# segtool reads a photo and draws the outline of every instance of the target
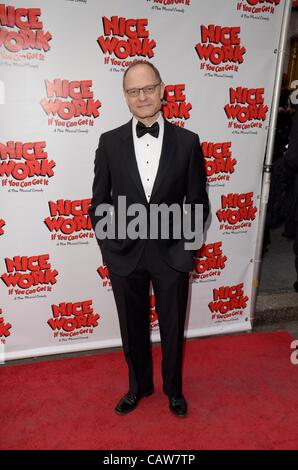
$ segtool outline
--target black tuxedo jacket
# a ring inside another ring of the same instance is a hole
[[[132,119],[124,125],[101,135],[95,158],[95,173],[93,185],[93,195],[89,212],[92,225],[94,229],[100,217],[95,215],[96,206],[103,203],[114,205],[115,218],[117,222],[118,196],[126,196],[127,206],[134,203],[141,203],[149,210],[150,204],[179,204],[182,211],[183,203],[203,205],[203,218],[205,224],[209,211],[209,204],[206,189],[206,180],[204,160],[198,136],[192,132],[174,125],[165,120],[164,134],[159,165],[149,204],[146,198],[138,169],[134,148],[132,129]],[[104,261],[111,270],[120,275],[126,276],[133,271],[139,261],[146,242],[146,239],[111,239],[98,240]],[[194,268],[194,251],[184,250],[184,238],[163,240],[159,238],[156,242],[159,248],[161,258],[170,266],[179,271],[188,272]]]

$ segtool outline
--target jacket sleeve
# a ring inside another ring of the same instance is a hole
[[[107,204],[112,204],[111,191],[111,177],[109,169],[107,156],[104,145],[104,138],[102,134],[99,140],[98,147],[96,151],[94,165],[94,177],[92,189],[92,195],[91,204],[89,209],[89,213],[91,221],[92,226],[95,232],[96,223],[102,218],[100,216],[96,216],[95,213],[97,206],[104,203]],[[100,248],[104,240],[97,239]]]
[[[209,214],[209,202],[208,195],[206,189],[206,175],[204,158],[199,138],[197,135],[191,150],[188,172],[186,194],[185,203],[191,205],[191,209],[192,215],[191,219],[192,225],[192,232],[195,228],[193,224],[195,219],[194,214],[195,209],[194,208],[195,204],[201,204],[203,211],[203,225],[202,229],[204,229],[205,224]]]

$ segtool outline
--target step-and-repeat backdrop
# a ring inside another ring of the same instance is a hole
[[[205,158],[212,212],[203,246],[197,253],[195,269],[190,276],[191,289],[186,336],[199,336],[251,329],[250,316],[253,259],[256,241],[262,172],[275,74],[277,51],[284,6],[283,0],[97,0],[15,0],[0,4],[0,243],[0,344],[6,360],[32,356],[121,345],[117,314],[107,268],[104,264],[88,217],[95,153],[101,133],[127,122],[131,118],[122,93],[122,75],[129,64],[139,58],[151,61],[159,68],[166,87],[163,110],[166,120],[199,133]],[[154,290],[150,292],[150,314],[153,340],[158,339],[158,313],[155,308]]]

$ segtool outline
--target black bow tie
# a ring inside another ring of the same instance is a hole
[[[151,134],[153,137],[158,138],[159,132],[159,124],[160,123],[156,122],[150,127],[146,127],[142,122],[138,121],[136,128],[136,132],[138,139],[147,133]]]

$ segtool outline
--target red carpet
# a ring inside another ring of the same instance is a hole
[[[160,347],[154,348],[156,394],[142,400],[135,411],[125,416],[117,416],[112,410],[120,396],[127,391],[126,368],[121,353],[104,354],[43,362],[35,364],[1,367],[0,391],[1,403],[0,449],[180,449],[298,449],[298,366],[290,363],[290,344],[293,338],[286,332],[245,334],[188,341],[186,345],[186,356],[184,373],[185,395],[189,402],[189,417],[180,419],[169,413],[167,400],[161,390],[160,365]]]

